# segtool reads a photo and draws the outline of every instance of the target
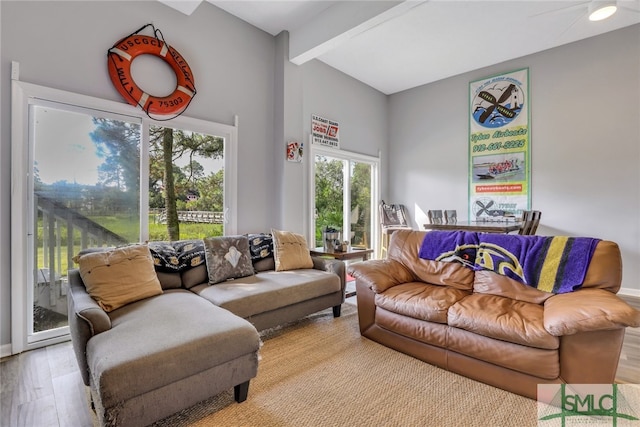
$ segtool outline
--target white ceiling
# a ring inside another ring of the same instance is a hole
[[[273,35],[285,30],[290,32],[290,59],[298,65],[315,58],[387,94],[391,94],[435,81],[635,24],[640,23],[640,0],[618,0],[618,11],[605,21],[591,22],[587,16],[589,1],[514,0],[510,1],[467,0],[393,1],[318,1],[311,0],[279,1],[268,0],[254,1],[230,1],[208,0],[206,1]],[[187,14],[197,13],[202,0],[159,0]]]

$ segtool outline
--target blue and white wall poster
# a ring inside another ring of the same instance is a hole
[[[528,210],[530,205],[530,185],[531,169],[530,146],[530,121],[528,68],[486,78],[470,83],[469,90],[469,219],[482,221],[519,219],[523,210]]]

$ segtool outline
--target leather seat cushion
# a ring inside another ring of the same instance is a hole
[[[447,348],[452,351],[458,353],[499,366],[527,374],[532,376],[549,380],[555,380],[560,376],[559,350],[542,349],[529,347],[491,338],[460,329],[450,327],[447,336]]]
[[[543,323],[543,306],[541,305],[488,294],[472,294],[453,305],[448,312],[448,325],[463,329],[483,336],[536,348],[547,349],[559,349],[559,338],[548,333],[545,329]]]
[[[452,305],[469,295],[468,291],[450,287],[434,285],[421,282],[411,282],[392,287],[381,293],[375,295],[375,305],[391,312],[411,317],[417,319],[441,323],[447,323],[447,312]]]

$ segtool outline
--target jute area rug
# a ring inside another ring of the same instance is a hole
[[[337,319],[327,310],[280,329],[270,330],[263,334],[264,345],[261,350],[258,374],[251,382],[247,401],[239,404],[234,401],[232,389],[155,424],[157,427],[194,426],[289,426],[293,427],[322,426],[482,426],[537,426],[537,410],[535,401],[451,373],[390,349],[360,336],[356,308],[349,304],[343,304],[343,316]]]

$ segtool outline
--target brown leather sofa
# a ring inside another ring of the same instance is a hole
[[[458,263],[425,260],[418,257],[425,231],[403,231],[393,233],[386,260],[371,260],[349,266],[349,273],[355,277],[360,332],[365,337],[439,367],[512,392],[535,399],[538,383],[609,384],[614,382],[626,326],[640,326],[640,313],[615,295],[621,285],[622,269],[620,250],[615,242],[599,241],[580,290],[562,294],[547,293],[490,271],[474,271]]]

